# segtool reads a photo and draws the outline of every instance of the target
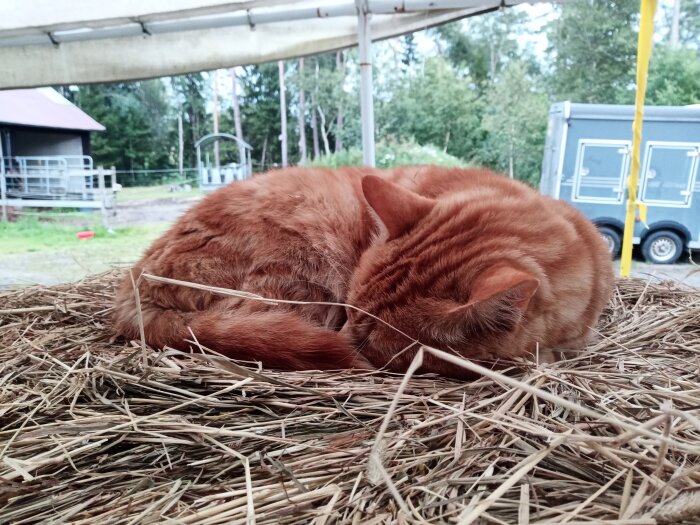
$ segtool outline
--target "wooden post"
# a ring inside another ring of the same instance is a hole
[[[8,217],[6,199],[7,195],[6,194],[6,182],[4,168],[0,174],[0,198],[2,201],[2,221],[7,221]],[[0,158],[0,162],[4,162],[1,160]]]
[[[284,61],[278,61],[279,71],[279,79],[280,101],[281,125],[281,133],[280,137],[281,143],[281,148],[282,166],[287,168],[288,164],[287,131],[286,99],[284,76]]]
[[[105,228],[108,228],[106,209],[106,198],[105,181],[104,170],[102,166],[98,166],[97,170],[98,178],[98,184],[100,195],[101,203],[100,207],[102,219],[102,223]]]
[[[117,192],[115,189],[117,183],[116,174],[116,167],[112,165],[110,174],[111,180],[112,197],[113,211],[112,216],[116,216],[117,212]]]
[[[6,188],[5,169],[5,165],[3,155],[2,133],[0,133],[0,200],[2,200],[2,221],[7,221],[8,217],[6,201]]]

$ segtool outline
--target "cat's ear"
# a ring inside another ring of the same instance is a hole
[[[362,180],[363,193],[368,203],[388,230],[389,239],[397,238],[413,227],[419,220],[429,213],[435,204],[435,201],[416,194],[400,186],[373,175],[367,175]]]
[[[508,304],[524,313],[527,309],[530,301],[539,287],[539,280],[529,273],[507,266],[497,266],[482,272],[473,282],[469,299],[469,304],[475,305],[494,300],[506,301]]]
[[[526,272],[507,266],[500,266],[490,268],[480,274],[471,285],[471,291],[467,303],[451,308],[446,318],[452,326],[461,326],[464,331],[481,331],[498,332],[511,331],[522,319],[529,305],[539,286],[539,280],[534,276]]]

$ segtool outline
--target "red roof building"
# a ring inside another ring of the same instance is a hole
[[[90,156],[90,131],[105,131],[104,127],[52,88],[38,88],[0,91],[0,157],[69,155]]]
[[[84,199],[91,198],[93,185],[93,162],[91,156],[90,133],[96,131],[105,131],[104,127],[52,88],[38,88],[0,91],[0,191],[2,195],[14,198],[64,198],[72,195]]]

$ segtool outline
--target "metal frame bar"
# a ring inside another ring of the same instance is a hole
[[[569,120],[571,116],[571,104],[569,101],[565,101],[563,106],[562,125],[563,130],[560,145],[560,155],[558,161],[556,175],[555,199],[560,199],[560,190],[562,183],[563,173],[563,169],[567,144],[569,124]]]
[[[524,2],[525,0],[420,0],[344,0],[333,4],[309,5],[298,7],[293,4],[247,9],[241,9],[241,2],[220,2],[198,6],[197,9],[164,11],[150,14],[143,12],[132,17],[90,19],[79,22],[73,22],[7,29],[0,32],[0,47],[25,46],[53,46],[60,49],[61,44],[123,38],[130,40],[143,34],[150,36],[161,34],[228,28],[237,26],[254,28],[259,25],[336,17],[357,17],[357,32],[360,58],[363,161],[367,166],[375,166],[375,160],[372,61],[372,36],[370,20],[372,14],[402,16],[426,13],[448,14],[462,10],[506,7]]]
[[[189,12],[173,11],[150,16],[146,15],[137,16],[128,23],[123,23],[123,19],[88,20],[76,27],[76,23],[68,23],[36,27],[31,27],[0,31],[0,46],[47,45],[59,45],[63,43],[126,37],[144,34],[152,35],[185,31],[240,26],[255,26],[261,24],[347,16],[357,16],[360,12],[359,6],[361,3],[366,14],[406,14],[429,11],[446,11],[484,7],[485,0],[349,0],[335,5],[322,5],[291,8],[284,6],[263,7],[245,10],[233,3],[228,7],[235,10],[221,13],[225,6],[218,5],[216,9],[220,14],[207,14],[203,15]],[[501,3],[505,7],[523,2],[519,1]]]
[[[29,199],[22,199],[6,198],[0,200],[0,205],[10,207],[33,207],[68,208],[89,208],[102,209],[102,204],[100,201],[86,200],[65,200],[61,199],[51,200]]]
[[[3,151],[3,140],[2,133],[0,130],[0,202],[2,202],[1,209],[1,215],[2,221],[8,221],[7,209],[7,205],[5,204],[6,196],[5,164],[4,160]]]
[[[370,167],[375,167],[375,139],[373,97],[372,45],[369,8],[367,0],[357,0],[359,60],[361,80],[360,91],[361,124],[362,138],[363,163]]]
[[[11,174],[6,173],[4,169],[4,162],[0,162],[0,187],[4,190],[0,199],[0,206],[4,210],[8,207],[18,207],[79,208],[89,208],[102,210],[103,221],[106,225],[106,210],[114,207],[115,203],[114,199],[110,201],[107,197],[111,194],[114,195],[113,187],[116,180],[116,170],[113,168],[109,169],[105,169],[100,166],[96,169],[86,170],[84,175],[79,176],[84,177],[98,176],[98,188],[96,192],[94,189],[89,193],[92,195],[99,195],[100,198],[96,200],[86,199],[62,199],[64,198],[50,199],[16,198],[8,197],[4,191],[6,187],[6,176]],[[111,176],[112,188],[108,189],[105,184],[105,175]]]

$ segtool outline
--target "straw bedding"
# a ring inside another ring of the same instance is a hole
[[[554,365],[533,366],[504,376],[494,372],[468,384],[426,376],[410,378],[380,374],[275,372],[196,354],[144,351],[137,342],[110,343],[108,329],[114,274],[102,274],[75,284],[0,292],[0,523],[73,523],[77,524],[364,523],[613,523],[617,524],[700,523],[700,292],[677,284],[622,281],[598,329],[601,335],[579,358]]]

